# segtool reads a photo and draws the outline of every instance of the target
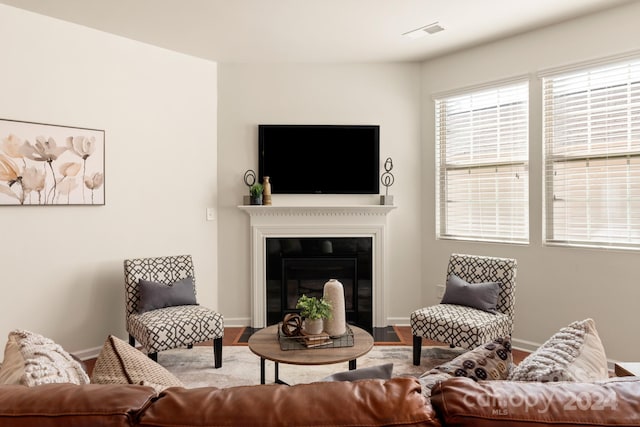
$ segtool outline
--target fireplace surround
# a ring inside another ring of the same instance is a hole
[[[298,299],[303,295],[322,298],[325,284],[329,279],[339,280],[344,287],[346,321],[371,332],[372,326],[372,237],[288,237],[284,238],[268,237],[266,241],[266,288],[267,324],[271,325],[279,322],[286,314],[300,312],[296,307]]]
[[[396,207],[388,205],[324,206],[255,206],[243,205],[237,207],[248,214],[250,231],[251,311],[251,327],[262,328],[279,320],[272,316],[268,320],[267,311],[267,245],[268,239],[319,239],[319,241],[344,238],[351,239],[370,238],[371,246],[371,327],[387,327],[387,311],[386,296],[389,291],[386,278],[388,273],[385,261],[387,249],[387,215]],[[341,261],[337,264],[345,266],[349,261]]]

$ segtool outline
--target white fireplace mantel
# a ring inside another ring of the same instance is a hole
[[[266,238],[316,237],[372,237],[373,254],[373,327],[387,327],[386,289],[387,277],[386,259],[387,215],[397,207],[389,205],[303,206],[266,206],[244,205],[238,207],[250,216],[251,262],[251,326],[256,328],[266,327]]]

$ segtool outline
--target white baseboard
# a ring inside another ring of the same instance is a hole
[[[390,317],[388,318],[387,319],[387,325],[392,326],[410,326],[410,321],[408,317]]]
[[[227,327],[246,327],[251,325],[251,321],[250,317],[229,318],[225,317],[224,320],[224,325]]]
[[[97,357],[102,349],[102,347],[96,347],[92,348],[78,351],[77,352],[73,352],[73,355],[77,357],[81,360],[85,360],[94,358],[98,358]]]
[[[530,352],[532,352],[538,348],[539,348],[541,344],[530,341],[513,338],[511,343],[513,348],[519,350]]]

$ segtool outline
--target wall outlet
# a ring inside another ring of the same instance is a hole
[[[445,285],[444,285],[439,284],[435,286],[435,295],[439,302],[441,300],[444,295],[445,291]]]

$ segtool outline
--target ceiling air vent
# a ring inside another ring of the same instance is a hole
[[[411,38],[417,38],[422,37],[428,34],[434,34],[442,31],[445,29],[437,22],[435,22],[419,28],[418,28],[402,34],[404,36]]]

